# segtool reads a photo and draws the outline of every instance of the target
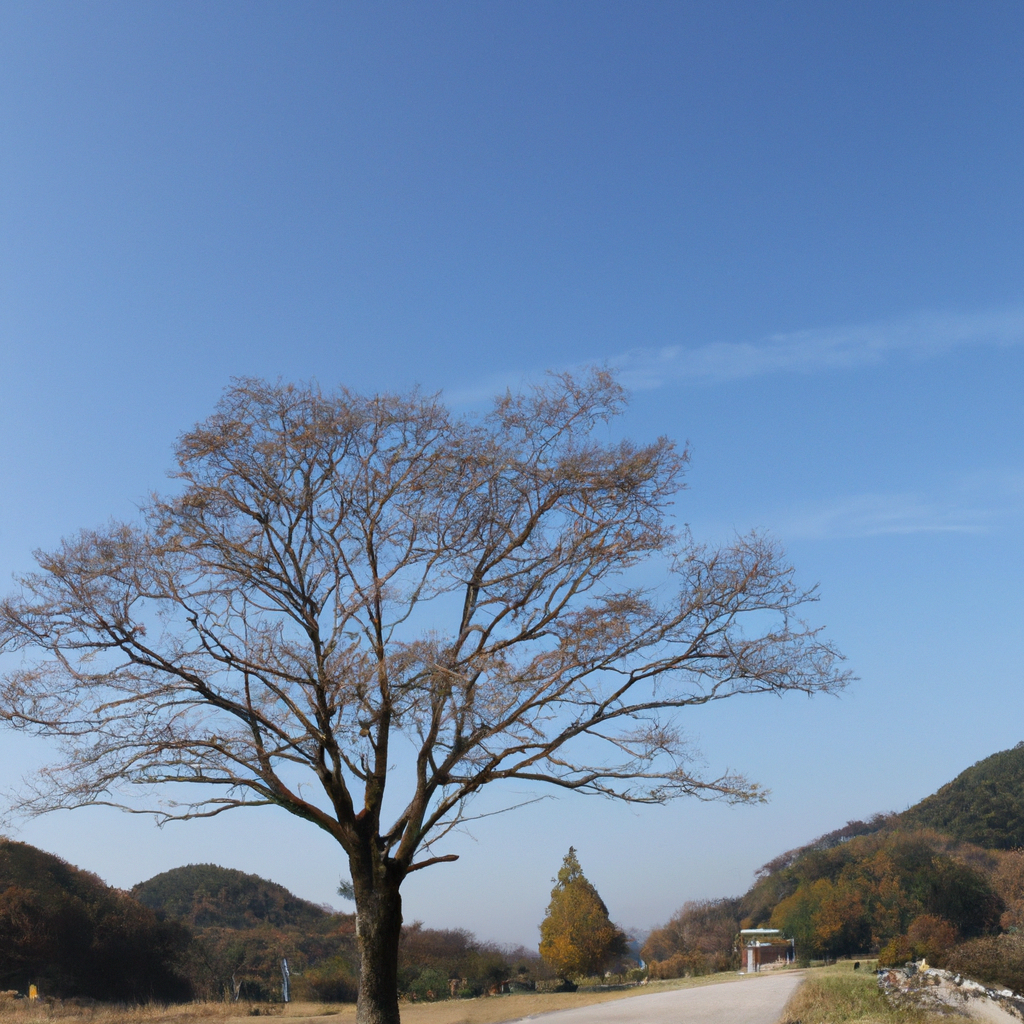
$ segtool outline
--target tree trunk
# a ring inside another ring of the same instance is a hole
[[[358,948],[360,955],[360,978],[356,1022],[360,1024],[400,1024],[398,982],[398,954],[402,920],[400,886],[401,879],[386,868],[364,886],[353,878],[356,900]]]

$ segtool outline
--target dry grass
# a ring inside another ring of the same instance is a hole
[[[880,992],[874,970],[875,962],[866,962],[861,971],[854,972],[852,963],[844,962],[830,967],[809,970],[805,981],[789,1001],[779,1024],[950,1024],[950,1017],[905,1006],[891,1007]]]
[[[261,1005],[218,1003],[196,1003],[174,1006],[117,1007],[108,1005],[80,1006],[73,1003],[1,1000],[0,1005],[0,1024],[40,1024],[51,1021],[65,1021],[69,1024],[251,1024],[255,1017],[287,1018],[312,1024],[348,1024],[355,1021],[355,1006],[351,1004],[331,1004],[301,1003]],[[599,993],[532,993],[431,1003],[402,1003],[402,1024],[496,1024],[550,1011],[580,1007],[641,994],[736,981],[738,976],[731,972],[699,978],[655,982],[633,989]]]

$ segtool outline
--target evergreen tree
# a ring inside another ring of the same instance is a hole
[[[607,908],[592,883],[584,875],[574,850],[571,846],[557,875],[545,918],[540,927],[541,934],[540,953],[545,962],[562,975],[568,977],[585,977],[602,971],[610,961],[626,951],[626,937],[620,928],[610,921]]]

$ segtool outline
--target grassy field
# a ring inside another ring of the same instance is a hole
[[[941,1024],[950,1024],[950,1017],[905,1007],[892,1008],[880,993],[872,961],[863,962],[861,971],[854,971],[852,962],[844,962],[824,968],[814,968],[808,971],[806,981],[796,992],[787,1006],[780,1024]]]
[[[126,1008],[101,1005],[83,1007],[69,1004],[26,1003],[3,1000],[0,1004],[0,1024],[33,1024],[44,1021],[91,1022],[95,1024],[241,1024],[249,1024],[255,1016],[270,1017],[308,1024],[347,1024],[355,1021],[355,1006],[351,1004],[320,1004],[302,1003],[259,1005],[220,1003],[198,1003],[165,1007],[157,1006]],[[699,978],[654,982],[640,988],[602,993],[530,993],[463,1000],[402,1004],[402,1024],[499,1024],[535,1014],[584,1006],[643,994],[740,980],[734,972]]]

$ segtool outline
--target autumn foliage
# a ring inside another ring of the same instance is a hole
[[[984,934],[997,927],[1003,904],[983,867],[994,866],[995,856],[927,831],[911,832],[895,831],[860,837],[838,847],[808,855],[771,882],[782,897],[771,912],[770,923],[795,938],[804,955],[832,957],[881,947],[902,934],[934,954],[951,944],[950,937],[968,938]]]
[[[866,833],[855,822],[838,841],[832,833],[765,866],[755,884],[742,898],[686,903],[666,925],[653,931],[642,950],[653,978],[693,975],[734,967],[741,927],[772,927],[795,939],[798,959],[830,958],[876,952],[882,965],[896,965],[922,957],[937,965],[960,963],[971,955],[991,977],[997,949],[1004,950],[1008,965],[1016,954],[1012,935],[996,936],[999,928],[1012,929],[1024,916],[1024,852],[982,849],[930,831],[901,829],[897,819],[887,819],[882,828]]]
[[[191,996],[191,986],[181,967],[190,942],[188,930],[175,922],[164,921],[128,894],[107,886],[98,878],[26,844],[0,839],[0,989],[26,991],[32,983],[48,994],[128,1002],[183,999]]]
[[[626,952],[626,938],[621,929],[610,921],[607,908],[595,888],[584,875],[574,850],[571,846],[557,875],[546,915],[541,925],[540,953],[544,961],[565,978],[585,977],[600,973],[616,958]]]
[[[664,926],[651,932],[642,950],[643,957],[649,966],[649,977],[661,979],[703,975],[729,969],[735,965],[736,957],[735,951],[739,901],[734,899],[688,901]]]

